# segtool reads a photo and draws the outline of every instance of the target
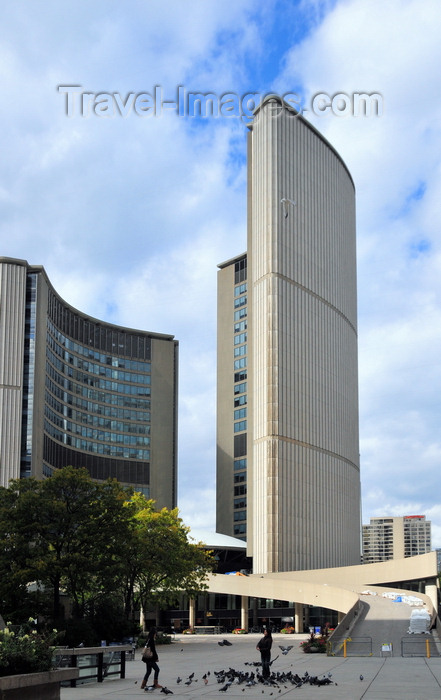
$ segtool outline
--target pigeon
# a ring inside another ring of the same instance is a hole
[[[286,647],[284,646],[280,646],[279,644],[279,648],[281,649],[283,655],[287,655],[288,653],[293,647],[292,645]]]
[[[181,683],[182,679],[178,676],[177,680],[176,678],[176,682],[177,684]]]
[[[360,674],[360,681],[363,681],[364,678],[363,675]]]
[[[188,677],[189,680],[192,680],[194,676],[194,672],[192,672]]]
[[[167,687],[163,687],[160,692],[166,694],[173,694],[173,691],[169,690]]]
[[[219,689],[220,692],[224,692],[230,687],[231,683],[232,682],[227,682],[223,687]]]

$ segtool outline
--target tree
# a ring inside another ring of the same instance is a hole
[[[3,545],[0,552],[1,577],[0,582],[0,603],[4,612],[24,610],[37,601],[29,592],[29,584],[35,584],[37,591],[51,595],[47,613],[58,626],[62,614],[61,594],[65,593],[72,602],[74,622],[96,621],[100,610],[111,607],[117,619],[119,608],[127,622],[134,621],[134,610],[151,605],[163,606],[175,600],[181,590],[191,596],[205,589],[204,578],[213,568],[213,558],[199,545],[190,543],[188,539],[189,528],[184,525],[176,509],[155,511],[154,502],[110,479],[105,482],[94,482],[85,469],[67,467],[57,470],[50,478],[40,481],[33,479],[11,481],[10,489],[0,489],[0,535]],[[120,629],[127,628],[121,620]]]
[[[86,470],[67,467],[56,471],[51,478],[41,481],[33,479],[12,481],[10,490],[17,495],[15,524],[21,535],[21,542],[28,541],[28,555],[23,573],[28,582],[35,581],[52,590],[52,618],[57,621],[61,616],[60,595],[62,589],[73,601],[74,617],[80,618],[84,616],[87,602],[105,591],[113,592],[119,576],[120,552],[129,536],[129,514],[123,505],[131,493],[112,479],[100,484],[93,481]]]
[[[194,544],[188,541],[189,528],[185,526],[176,509],[169,510],[164,508],[156,512],[154,501],[146,499],[141,493],[134,493],[127,505],[132,514],[131,527],[132,532],[131,545],[124,552],[125,564],[124,568],[125,574],[124,591],[126,616],[130,615],[134,608],[140,607],[148,609],[157,605],[163,607],[175,601],[180,592],[185,592],[191,597],[206,589],[205,580],[208,572],[214,569],[214,560],[209,552],[200,544]]]
[[[27,561],[30,555],[30,550],[28,538],[22,535],[19,518],[17,518],[17,510],[18,494],[1,486],[0,491],[0,590],[0,610],[5,619],[17,622],[27,619],[37,611],[37,603],[36,596],[30,593],[28,586]]]

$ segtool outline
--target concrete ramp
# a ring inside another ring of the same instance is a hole
[[[427,651],[426,640],[430,640],[429,656],[440,656],[431,634],[408,634],[411,614],[414,607],[405,602],[398,602],[378,594],[376,595],[361,595],[360,599],[363,605],[363,610],[350,634],[351,642],[347,641],[347,655],[368,655],[360,652],[368,649],[368,642],[359,641],[372,639],[372,656],[426,656]]]

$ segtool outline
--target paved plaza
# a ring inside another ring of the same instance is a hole
[[[370,700],[441,700],[441,658],[404,658],[400,656],[343,657],[318,654],[303,654],[298,645],[307,635],[287,635],[277,634],[273,636],[272,669],[273,673],[298,674],[301,678],[307,673],[320,679],[327,678],[333,683],[319,687],[305,683],[298,688],[288,682],[279,682],[273,685],[233,683],[224,691],[226,696],[233,698],[291,698],[301,700]],[[259,673],[259,667],[252,665],[261,659],[255,645],[262,636],[257,634],[239,635],[217,635],[177,636],[171,645],[158,646],[160,673],[159,682],[179,698],[221,698],[218,694],[226,684],[217,682],[216,672],[231,669],[245,673]],[[73,688],[61,688],[61,700],[123,700],[148,696],[166,697],[166,693],[158,689],[146,692],[139,687],[146,667],[138,650],[135,660],[126,662],[126,679],[105,679],[103,683],[89,683]],[[285,656],[279,646],[294,646]],[[220,646],[218,642],[224,639],[230,641],[232,646]],[[187,686],[190,674],[195,675]],[[208,683],[202,678],[206,673]]]

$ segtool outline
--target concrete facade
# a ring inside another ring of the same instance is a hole
[[[256,112],[249,134],[248,163],[248,226],[246,295],[247,327],[243,342],[246,373],[247,413],[243,428],[246,444],[246,536],[249,556],[253,556],[253,571],[260,573],[352,565],[360,562],[360,488],[358,422],[357,321],[355,222],[355,193],[352,178],[337,152],[313,127],[278,98],[268,98]],[[237,334],[232,313],[238,283],[233,274],[239,257],[220,265],[218,304],[218,459],[217,470],[218,504],[217,530],[240,537],[233,529],[235,515],[234,500],[238,433],[232,413]],[[230,404],[225,404],[224,390],[229,396]]]
[[[86,467],[93,478],[101,480],[113,477],[154,499],[159,507],[174,508],[177,502],[177,421],[178,343],[173,336],[147,332],[104,323],[73,308],[59,297],[41,266],[31,266],[23,260],[0,257],[0,485],[7,487],[10,479],[33,476],[40,479],[50,475],[54,469],[66,466]]]

